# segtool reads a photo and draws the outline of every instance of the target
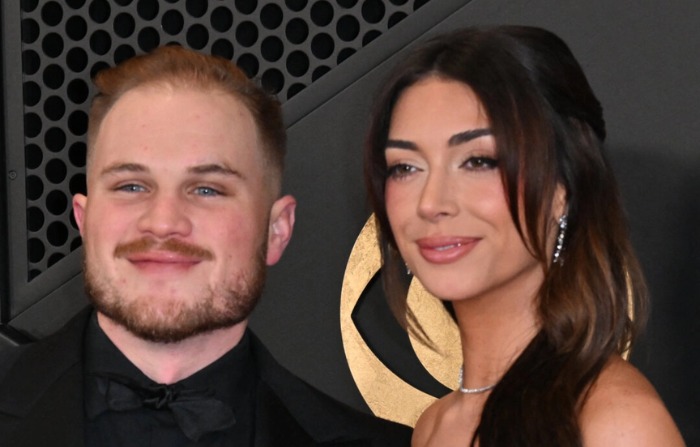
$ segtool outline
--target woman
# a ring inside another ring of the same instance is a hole
[[[579,66],[565,43],[552,33],[537,28],[508,26],[485,29],[467,29],[434,38],[414,51],[390,75],[377,102],[366,147],[366,178],[371,202],[379,222],[387,294],[396,316],[411,330],[422,331],[406,309],[406,268],[434,295],[450,303],[459,326],[463,353],[463,372],[458,389],[431,405],[415,425],[414,446],[684,446],[680,433],[651,384],[620,356],[630,346],[646,311],[643,278],[631,248],[615,181],[602,151],[605,129],[601,108]]]

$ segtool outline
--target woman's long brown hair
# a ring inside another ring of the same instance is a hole
[[[487,400],[472,445],[478,440],[480,447],[582,445],[578,416],[589,390],[609,358],[629,348],[646,314],[646,290],[640,269],[631,247],[617,186],[602,147],[606,131],[601,107],[579,65],[565,43],[553,33],[534,27],[504,26],[466,29],[439,36],[418,47],[394,69],[380,91],[373,114],[365,151],[365,174],[370,202],[379,221],[385,291],[397,319],[410,330],[421,329],[406,307],[406,287],[400,276],[401,259],[388,222],[384,197],[387,168],[384,154],[393,108],[402,93],[419,80],[432,76],[461,82],[473,89],[486,113],[494,136],[504,189],[514,223],[535,258],[539,261],[546,276],[538,294],[539,332],[504,375]],[[552,238],[551,211],[557,185],[566,189],[568,228],[560,262],[551,265]]]

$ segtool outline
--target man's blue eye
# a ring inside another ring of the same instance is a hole
[[[202,187],[198,187],[195,189],[195,193],[199,195],[206,196],[215,196],[220,195],[220,192],[213,188],[204,186]]]
[[[119,186],[117,189],[121,191],[128,192],[142,192],[146,190],[143,186],[136,184],[127,184],[125,185]]]

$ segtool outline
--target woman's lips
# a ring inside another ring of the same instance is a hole
[[[430,237],[426,238],[422,238],[416,241],[421,255],[426,261],[436,264],[446,264],[454,262],[467,255],[479,242],[481,238],[467,237]]]

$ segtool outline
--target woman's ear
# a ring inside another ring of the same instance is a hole
[[[552,218],[556,221],[568,212],[568,208],[567,193],[566,188],[560,183],[558,183],[555,190],[552,205]]]

